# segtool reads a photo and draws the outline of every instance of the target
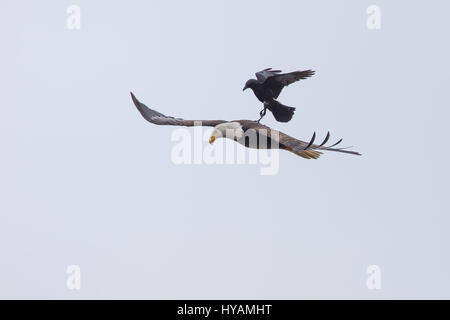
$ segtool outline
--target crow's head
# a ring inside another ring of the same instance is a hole
[[[258,81],[254,79],[249,79],[246,83],[243,89],[243,91],[247,89],[248,88],[254,88],[258,83]]]

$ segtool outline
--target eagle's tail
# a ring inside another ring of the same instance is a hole
[[[279,102],[275,100],[273,100],[269,102],[266,102],[267,107],[272,113],[276,120],[280,122],[287,122],[291,120],[294,114],[295,108],[284,105]]]
[[[308,159],[318,159],[322,153],[318,151],[309,149],[307,150],[295,150],[290,148],[286,148],[286,150],[291,152],[303,158]]]

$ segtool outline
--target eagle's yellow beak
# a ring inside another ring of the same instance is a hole
[[[216,139],[215,136],[211,136],[209,140],[209,143],[212,144],[213,144],[213,143],[215,140]]]

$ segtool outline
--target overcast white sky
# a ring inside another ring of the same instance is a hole
[[[0,1],[1,72],[0,81],[0,298],[449,298],[450,283],[448,178],[448,140],[450,56],[448,39],[450,2],[446,1],[120,1]],[[184,118],[255,119],[261,106],[251,92],[241,92],[245,81],[257,71],[270,66],[287,71],[313,68],[316,76],[286,88],[279,101],[298,108],[293,120],[286,124],[276,123],[269,114],[264,123],[299,138],[308,140],[314,130],[323,138],[328,130],[364,154],[360,157],[328,153],[316,161],[308,161],[287,153],[281,153],[279,174],[261,177],[258,165],[174,165],[170,159],[172,127],[156,127],[144,121],[135,109],[128,94],[131,89],[141,101],[166,114]],[[81,30],[70,30],[66,27],[67,7],[74,4],[81,8]],[[374,3],[381,8],[381,30],[368,30],[366,8]],[[81,266],[81,290],[68,290],[66,268],[70,265]],[[367,266],[378,265],[381,269],[381,290],[367,290]]]

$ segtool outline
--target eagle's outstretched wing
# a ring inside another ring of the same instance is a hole
[[[307,142],[294,138],[280,132],[280,144],[284,145],[287,149],[299,155],[305,151],[311,150],[318,151],[331,151],[344,153],[356,155],[362,155],[357,151],[345,150],[351,147],[334,148],[344,140],[342,139],[338,140],[338,141],[330,146],[324,146],[328,141],[330,137],[330,133],[328,132],[324,140],[319,144],[314,144],[316,137],[315,131],[313,135],[309,142]]]
[[[193,126],[198,124],[204,126],[209,126],[213,127],[217,125],[227,121],[221,120],[186,120],[179,118],[170,117],[149,108],[137,99],[132,92],[130,92],[133,102],[138,110],[145,119],[150,122],[157,125],[163,125],[186,126]]]
[[[269,68],[256,73],[257,80],[265,84],[265,86],[273,91],[274,97],[276,100],[284,87],[289,85],[297,81],[308,78],[315,74],[315,71],[311,70],[300,71],[296,71],[288,73],[281,74],[281,70],[272,70]]]
[[[323,141],[319,144],[315,144],[316,136],[315,131],[312,137],[308,142],[290,136],[284,133],[254,121],[246,120],[237,120],[243,127],[245,131],[252,129],[256,131],[260,135],[265,136],[268,138],[263,140],[271,141],[265,144],[265,146],[269,145],[273,148],[273,143],[277,140],[278,148],[290,151],[304,158],[310,159],[311,158],[317,159],[321,155],[321,151],[331,151],[357,155],[361,155],[359,152],[347,150],[349,147],[336,148],[336,146],[341,143],[343,139],[338,140],[337,142],[329,146],[325,146],[331,137],[329,131]],[[258,144],[257,148],[261,148],[259,138],[257,141]]]

